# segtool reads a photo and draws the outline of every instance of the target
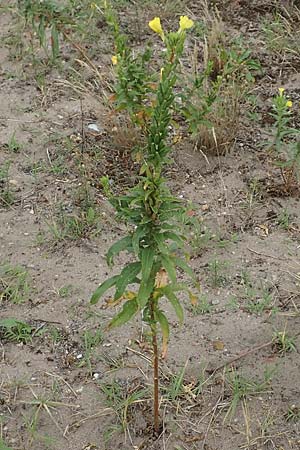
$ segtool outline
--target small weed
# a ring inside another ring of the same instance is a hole
[[[147,401],[148,394],[148,390],[144,388],[140,388],[139,386],[132,388],[124,386],[118,381],[115,380],[111,383],[104,383],[100,385],[100,389],[105,394],[107,406],[111,407],[115,412],[118,418],[119,423],[122,425],[122,429],[126,430],[128,425],[133,408],[135,404]]]
[[[78,239],[94,237],[100,233],[100,225],[98,213],[94,207],[90,206],[85,210],[81,210],[79,214],[68,214],[61,208],[57,219],[55,219],[51,222],[46,222],[49,230],[52,235],[54,240],[58,242],[69,240],[78,240]]]
[[[232,399],[226,414],[224,418],[224,423],[227,419],[231,420],[235,414],[237,406],[241,400],[247,398],[245,397],[256,395],[266,391],[268,389],[270,381],[274,371],[270,372],[265,372],[263,381],[257,381],[250,379],[245,378],[244,376],[238,373],[234,370],[230,371],[226,375],[225,381],[230,393]]]
[[[245,207],[248,209],[252,209],[261,199],[262,193],[261,185],[258,179],[256,178],[252,178],[249,183],[249,188],[246,197],[246,203]]]
[[[289,229],[291,225],[291,219],[292,221],[291,215],[287,209],[286,208],[282,210],[278,216],[277,221],[279,227],[285,230],[289,230]]]
[[[275,14],[272,21],[265,21],[262,28],[264,35],[266,44],[269,49],[281,55],[288,53],[293,55],[297,54],[299,47],[300,42],[299,33],[297,33],[297,29],[294,29],[294,25],[292,20],[289,20],[279,14]]]
[[[7,144],[7,147],[10,152],[14,153],[18,153],[22,148],[23,147],[22,144],[17,141],[16,137],[16,133],[14,132],[10,138]]]
[[[276,331],[273,336],[273,346],[275,350],[279,353],[283,355],[287,353],[292,352],[297,350],[295,342],[295,337],[291,336],[285,330],[281,332],[280,331]]]
[[[208,263],[208,266],[210,282],[214,288],[219,287],[224,285],[226,281],[226,277],[224,273],[224,271],[228,266],[228,262],[226,261],[220,261],[217,259],[215,259]]]
[[[237,297],[233,296],[232,295],[229,299],[227,305],[226,303],[226,307],[228,310],[235,311],[239,310],[240,306]]]
[[[285,415],[286,420],[289,422],[298,422],[300,419],[300,407],[295,406],[297,405],[293,405],[289,407],[287,412]]]
[[[15,199],[15,197],[10,185],[9,178],[10,161],[6,161],[1,167],[0,165],[0,205],[5,207],[10,206],[14,203]]]
[[[193,315],[206,314],[211,313],[213,309],[213,306],[209,301],[206,295],[200,295],[198,300],[197,304],[191,306],[191,310]]]
[[[34,400],[22,401],[21,402],[24,406],[24,408],[31,407],[31,413],[29,417],[24,417],[27,429],[31,437],[31,441],[34,440],[40,440],[49,445],[54,443],[55,439],[47,435],[41,435],[38,431],[38,427],[41,417],[43,410],[49,416],[51,420],[59,431],[63,434],[64,430],[62,429],[54,416],[52,411],[59,407],[68,407],[72,408],[76,405],[72,405],[53,400],[48,396],[37,395],[30,387]]]
[[[83,345],[84,349],[83,350],[84,354],[83,357],[83,361],[79,364],[79,368],[85,365],[88,369],[89,370],[89,374],[92,375],[92,364],[91,359],[92,357],[96,347],[103,342],[103,334],[101,329],[97,329],[96,331],[90,330],[85,330],[82,336]]]
[[[65,298],[70,296],[73,290],[73,286],[71,285],[65,285],[67,286],[63,286],[57,290],[57,293],[60,298]]]
[[[259,315],[266,311],[270,311],[274,313],[278,310],[274,306],[274,297],[272,293],[271,294],[267,288],[262,292],[260,298],[254,298],[253,295],[254,293],[255,297],[259,296],[258,292],[250,288],[246,288],[247,294],[250,298],[245,306],[245,310],[250,313]]]
[[[14,342],[21,342],[25,344],[31,341],[32,337],[33,328],[28,324],[24,322],[17,320],[13,318],[0,319],[0,336],[2,335],[4,339]]]
[[[0,266],[0,301],[10,301],[14,303],[21,303],[25,301],[28,297],[29,291],[28,272],[24,268],[20,266],[16,266],[14,267],[6,264]]]
[[[186,369],[186,365],[184,365],[177,374],[173,374],[171,375],[169,384],[165,389],[166,396],[169,400],[174,401],[176,401],[180,396],[184,394],[184,377]]]

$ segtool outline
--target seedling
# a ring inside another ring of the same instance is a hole
[[[13,204],[15,199],[14,193],[12,191],[11,186],[9,180],[9,175],[10,161],[6,161],[1,167],[0,165],[0,205],[6,206],[5,207],[9,206]]]
[[[146,397],[148,393],[147,389],[136,387],[133,391],[129,392],[126,390],[126,386],[121,385],[118,381],[114,381],[111,383],[106,383],[100,384],[100,388],[106,397],[106,402],[108,406],[112,408],[115,412],[121,425],[123,430],[126,430],[130,417],[131,410],[134,405],[138,403],[144,402]]]
[[[8,142],[7,145],[8,150],[13,153],[18,153],[22,148],[22,144],[19,143],[16,138],[16,133],[14,132]]]
[[[23,267],[19,266],[14,267],[7,264],[0,266],[0,303],[3,301],[11,301],[14,303],[21,303],[28,298],[29,290],[28,273]]]
[[[266,311],[271,311],[274,313],[278,310],[274,306],[274,295],[267,290],[269,289],[265,289],[261,294],[250,287],[251,291],[247,290],[248,295],[250,298],[245,307],[246,311],[250,313],[259,315]]]
[[[234,370],[227,373],[226,378],[226,383],[230,391],[232,398],[228,409],[226,414],[224,418],[224,423],[227,419],[231,420],[234,416],[238,405],[241,400],[247,397],[259,394],[268,390],[270,381],[271,380],[272,372],[265,372],[263,381],[257,381],[250,379],[245,378],[245,377]]]
[[[92,375],[92,364],[91,359],[95,349],[98,345],[102,343],[103,339],[103,334],[101,330],[102,329],[99,329],[95,331],[91,330],[85,330],[82,336],[83,346],[84,347],[83,351],[84,355],[83,356],[83,360],[79,365],[79,367],[86,365],[89,371],[89,374]]]
[[[210,301],[209,301],[207,296],[202,294],[203,295],[200,295],[196,304],[191,306],[191,310],[193,315],[206,314],[211,313],[213,309],[213,306]]]
[[[27,343],[31,341],[32,337],[33,328],[28,324],[24,322],[17,320],[13,318],[0,319],[0,337],[2,333],[3,338],[9,340],[9,341]]]
[[[295,405],[293,405],[289,407],[287,412],[285,416],[287,421],[294,422],[298,422],[300,419],[300,408]]]
[[[225,270],[228,266],[228,262],[226,261],[220,261],[217,259],[215,259],[208,263],[209,274],[211,283],[214,288],[224,285],[225,281],[226,281],[226,277],[224,273],[224,268]]]
[[[284,354],[298,350],[297,349],[295,343],[295,338],[287,333],[285,329],[282,332],[278,331],[275,332],[273,338],[273,345],[276,351],[279,353],[284,355]]]
[[[126,323],[142,310],[143,320],[149,325],[152,335],[154,386],[154,430],[157,435],[160,429],[159,414],[159,371],[158,326],[161,328],[163,337],[162,354],[166,355],[169,336],[169,322],[162,308],[161,299],[168,299],[181,324],[183,320],[183,309],[178,297],[178,292],[182,291],[187,293],[191,299],[195,297],[186,283],[177,282],[177,268],[189,275],[195,283],[195,276],[185,260],[177,254],[184,249],[184,237],[176,231],[174,224],[181,219],[183,211],[182,203],[170,194],[162,175],[165,166],[169,161],[170,148],[166,144],[171,118],[171,109],[174,103],[174,88],[177,78],[179,59],[183,52],[186,30],[193,26],[193,21],[182,15],[178,32],[164,32],[158,17],[149,22],[150,28],[159,35],[166,47],[166,51],[156,92],[156,97],[150,110],[149,126],[147,128],[147,146],[141,153],[140,182],[125,195],[117,198],[112,197],[111,201],[117,211],[119,218],[134,226],[132,232],[113,245],[107,253],[107,261],[111,265],[115,257],[123,250],[132,254],[134,261],[127,263],[119,275],[115,275],[102,283],[96,290],[91,299],[91,304],[96,304],[104,293],[111,288],[115,289],[112,304],[123,304],[121,311],[112,319],[108,327],[109,329]],[[116,54],[115,64],[124,63],[123,52]],[[133,285],[138,286],[134,291]]]

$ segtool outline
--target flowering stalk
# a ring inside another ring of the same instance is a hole
[[[168,133],[174,100],[174,87],[176,83],[179,59],[182,54],[186,35],[184,31],[192,26],[192,21],[184,16],[180,20],[179,31],[166,33],[162,29],[159,18],[156,18],[148,24],[163,40],[167,49],[165,64],[162,69],[154,106],[151,111],[150,122],[147,132],[147,147],[143,155],[144,159],[141,169],[139,183],[124,196],[113,198],[112,202],[122,220],[134,225],[134,230],[111,247],[107,254],[108,263],[112,263],[114,256],[125,250],[133,254],[136,260],[126,265],[119,275],[112,277],[101,284],[92,296],[91,303],[97,303],[101,296],[111,287],[115,288],[114,300],[119,303],[125,300],[122,310],[111,320],[109,328],[124,324],[142,310],[143,319],[149,326],[152,334],[154,385],[154,432],[159,433],[159,358],[157,336],[158,326],[162,333],[162,356],[166,355],[169,336],[169,322],[161,307],[161,299],[166,298],[174,309],[181,324],[183,320],[183,310],[177,295],[179,291],[187,292],[193,302],[195,298],[186,283],[178,283],[176,270],[179,268],[188,274],[196,285],[194,273],[183,258],[178,257],[178,250],[183,249],[184,237],[174,230],[174,225],[182,216],[184,209],[180,201],[171,195],[162,176],[162,170],[169,161],[168,156],[171,150],[167,143]],[[127,292],[127,286],[134,284],[138,286],[135,292]]]
[[[276,163],[280,168],[281,173],[285,186],[288,191],[291,189],[293,181],[299,181],[300,165],[300,143],[295,141],[295,136],[300,135],[300,130],[290,127],[293,102],[284,95],[284,88],[279,88],[277,97],[276,95],[272,106],[273,110],[271,116],[275,119],[274,130],[274,140],[272,145],[280,156]]]

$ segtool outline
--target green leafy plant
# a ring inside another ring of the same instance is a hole
[[[280,169],[285,186],[288,191],[292,188],[293,184],[298,184],[300,176],[300,142],[298,137],[300,136],[300,129],[298,129],[291,127],[292,111],[293,104],[284,93],[284,88],[279,88],[279,92],[273,99],[272,111],[270,114],[273,118],[275,122],[274,123],[272,133],[273,136],[271,142],[268,143],[270,149],[275,151],[275,163]]]
[[[90,31],[91,21],[95,14],[96,2],[86,4],[80,0],[68,0],[64,3],[57,0],[18,0],[18,11],[25,20],[25,24],[31,33],[31,42],[33,48],[34,37],[37,36],[40,47],[44,49],[46,55],[54,61],[60,56],[61,44],[62,39],[66,39],[82,54],[82,49],[78,44],[74,44],[70,36],[71,31],[78,31],[82,35],[88,35],[87,30]],[[49,47],[51,51],[49,55]],[[89,64],[91,62],[88,57]]]
[[[2,337],[10,341],[26,343],[31,341],[33,328],[28,324],[24,322],[17,320],[13,318],[0,319],[0,335],[4,336]]]
[[[154,432],[159,433],[159,372],[158,327],[162,330],[162,355],[166,354],[169,335],[169,322],[162,308],[162,299],[169,300],[181,324],[183,320],[183,310],[177,292],[184,291],[193,299],[194,295],[187,284],[177,280],[177,270],[179,269],[189,275],[196,285],[195,275],[187,263],[186,259],[179,256],[179,251],[184,249],[184,236],[177,232],[173,225],[181,218],[184,209],[182,203],[169,192],[162,174],[165,166],[169,161],[170,148],[167,143],[172,107],[174,103],[174,88],[176,84],[179,58],[183,52],[187,29],[192,27],[193,22],[185,16],[181,16],[178,32],[164,32],[158,17],[149,22],[149,27],[160,36],[166,47],[164,64],[160,72],[160,78],[153,107],[150,112],[150,124],[147,130],[147,146],[143,153],[139,181],[128,193],[120,197],[110,199],[118,214],[119,218],[133,226],[133,231],[114,244],[107,253],[107,260],[109,265],[113,264],[115,258],[121,251],[128,251],[134,259],[124,267],[119,275],[115,275],[103,282],[96,290],[90,301],[95,305],[110,287],[115,289],[112,304],[123,304],[121,310],[110,322],[108,329],[125,324],[139,312],[143,311],[143,320],[149,325],[152,337],[154,385]],[[135,284],[136,289],[132,290]]]
[[[139,386],[129,392],[117,381],[113,381],[112,383],[104,383],[100,384],[101,391],[105,394],[106,398],[106,402],[109,407],[113,408],[116,414],[121,425],[123,430],[126,430],[131,410],[135,403],[139,403],[145,401],[145,397],[148,393],[148,390]]]
[[[16,133],[14,132],[10,138],[7,144],[7,147],[10,152],[17,153],[22,149],[22,144],[18,142],[18,141],[16,138]]]
[[[14,303],[20,303],[26,300],[28,296],[29,290],[28,272],[24,268],[20,266],[12,266],[5,264],[0,266],[0,301],[11,301]]]
[[[236,411],[239,402],[249,396],[253,396],[258,394],[264,392],[268,391],[269,386],[272,376],[274,369],[271,371],[265,371],[263,380],[259,381],[247,378],[243,375],[234,370],[227,373],[226,378],[226,385],[232,397],[229,407],[225,416],[224,421],[232,419]]]
[[[24,15],[27,25],[30,25],[33,31],[38,37],[40,46],[44,49],[48,56],[47,30],[50,30],[50,42],[52,57],[55,60],[59,55],[59,37],[62,25],[64,25],[69,21],[66,13],[67,11],[65,7],[51,0],[40,1],[40,0],[35,1],[31,0],[19,0],[18,4],[21,14]]]
[[[90,330],[85,330],[82,336],[83,346],[84,351],[83,360],[79,365],[79,367],[81,367],[85,365],[88,369],[89,370],[89,374],[92,375],[92,364],[91,359],[93,355],[95,348],[99,345],[100,345],[103,340],[103,334],[101,329],[97,329],[96,331]]]
[[[189,86],[184,94],[185,101],[183,108],[179,105],[187,121],[191,133],[199,145],[210,151],[215,150],[220,153],[224,153],[236,137],[240,119],[242,104],[246,105],[247,98],[254,80],[254,75],[261,70],[259,63],[251,57],[251,51],[245,47],[241,39],[236,39],[227,46],[221,37],[214,42],[209,39],[210,32],[213,35],[220,33],[215,30],[208,30],[205,37],[206,48],[205,52],[206,56],[204,63],[205,69],[200,73],[196,67],[195,72],[190,78]],[[213,26],[216,27],[217,21],[213,21]]]
[[[285,329],[282,331],[277,331],[274,333],[273,340],[273,345],[276,351],[281,354],[285,354],[297,350],[295,342],[295,337],[291,336],[287,333]]]
[[[15,197],[11,187],[9,180],[9,175],[10,161],[6,161],[1,167],[0,165],[0,205],[2,205],[6,207],[12,205],[15,199]]]

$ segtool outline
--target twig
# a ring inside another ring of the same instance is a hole
[[[47,376],[48,374],[49,376],[58,378],[63,381],[73,394],[76,398],[78,397],[77,393],[74,390],[70,385],[64,378],[59,375],[50,373],[49,372],[45,372]]]
[[[269,255],[267,254],[261,253],[248,247],[247,246],[247,250],[259,256],[261,256],[277,260],[287,261],[289,259],[285,258],[282,258],[278,256]]]
[[[226,362],[214,369],[205,369],[210,373],[215,373],[220,370],[233,363],[257,351],[272,345],[273,341],[274,340],[272,340],[268,342],[243,352],[236,357]]]

